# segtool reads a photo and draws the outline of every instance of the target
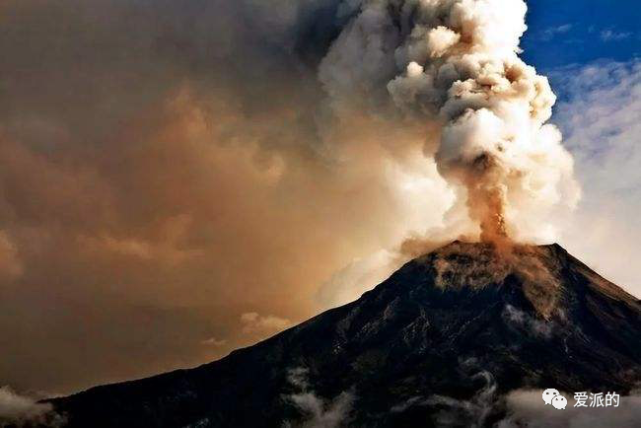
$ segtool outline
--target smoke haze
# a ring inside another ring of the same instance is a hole
[[[547,123],[555,99],[545,78],[518,58],[526,10],[523,0],[303,0],[220,0],[62,1],[7,0],[0,7],[2,69],[0,77],[0,301],[0,380],[19,389],[42,389],[60,393],[207,361],[279,330],[359,293],[345,284],[379,280],[411,254],[462,235],[471,239],[507,234],[519,241],[550,241],[556,236],[548,217],[579,199],[571,156],[562,148],[559,130]]]

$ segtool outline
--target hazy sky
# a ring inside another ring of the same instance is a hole
[[[390,126],[389,119],[351,111],[338,121],[330,119],[325,94],[316,74],[317,63],[337,31],[335,0],[216,0],[64,1],[8,0],[0,4],[0,166],[0,382],[21,390],[62,393],[210,361],[354,297],[380,280],[401,261],[395,251],[406,236],[439,227],[455,195],[436,177],[436,168],[411,141],[417,130]],[[641,296],[640,229],[641,93],[641,13],[634,1],[587,0],[530,0],[529,30],[522,44],[526,60],[551,77],[552,87],[561,96],[552,120],[563,130],[584,195],[574,214],[557,218],[560,243],[608,278]]]

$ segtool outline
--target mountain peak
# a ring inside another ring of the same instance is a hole
[[[444,412],[451,412],[462,426],[490,426],[504,416],[504,396],[515,389],[556,388],[561,391],[605,391],[630,392],[641,379],[641,307],[639,301],[588,268],[558,245],[498,247],[494,245],[454,242],[411,261],[355,302],[326,312],[262,342],[195,369],[182,370],[134,382],[95,388],[80,394],[52,401],[56,410],[68,417],[70,427],[264,427],[301,426],[315,411],[340,409],[349,426],[386,427],[424,426],[430,419],[435,426]]]
[[[429,273],[434,279],[434,285],[441,289],[460,289],[464,288],[479,289],[490,287],[516,286],[521,288],[525,295],[540,314],[547,318],[551,316],[562,291],[562,284],[559,278],[567,261],[567,253],[557,244],[545,246],[507,245],[499,246],[487,243],[468,243],[456,241],[417,259],[417,263],[422,264],[429,269]]]
[[[539,246],[508,243],[498,245],[491,243],[471,243],[457,240],[413,260],[408,265],[423,266],[426,270],[425,275],[433,279],[433,285],[440,290],[457,290],[466,289],[478,290],[488,287],[518,287],[540,315],[548,320],[554,313],[563,297],[573,292],[565,279],[569,276],[583,279],[585,284],[612,298],[631,303],[638,302],[635,298],[619,287],[601,277],[567,252],[564,248],[557,244],[543,245]]]

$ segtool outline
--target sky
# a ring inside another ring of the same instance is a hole
[[[529,29],[522,41],[523,55],[527,62],[536,66],[543,72],[572,64],[584,64],[603,59],[626,62],[641,55],[639,28],[641,13],[634,0],[620,0],[613,2],[606,0],[528,0],[528,21]]]
[[[331,66],[318,76],[319,58],[348,18],[350,1],[337,19],[334,0],[289,1],[225,0],[60,1],[10,0],[0,5],[0,52],[5,64],[0,74],[0,272],[0,382],[21,391],[47,395],[68,393],[99,384],[136,378],[211,361],[358,296],[390,273],[411,254],[452,237],[442,230],[465,221],[457,216],[456,194],[437,174],[438,166],[415,141],[418,134],[433,131],[434,124],[406,120],[400,127],[387,114],[370,114],[366,102],[372,89],[364,84],[348,104],[327,101],[327,84],[344,84]],[[640,249],[641,159],[641,11],[631,0],[530,0],[522,57],[548,77],[559,98],[551,121],[561,128],[583,195],[574,212],[562,211],[546,220],[558,229],[554,238],[588,265],[639,297],[641,293]],[[337,56],[334,65],[351,67],[351,56]],[[377,61],[378,57],[357,57],[359,64]],[[361,77],[375,77],[374,68],[365,68]]]
[[[522,42],[523,57],[550,78],[553,89],[559,98],[553,119],[564,133],[565,144],[575,156],[577,174],[583,188],[583,198],[572,219],[567,225],[560,241],[572,252],[606,277],[639,296],[641,292],[641,270],[634,267],[641,252],[639,214],[641,210],[641,177],[637,171],[641,155],[638,119],[641,112],[641,11],[633,0],[611,2],[604,0],[569,1],[529,0],[528,30]]]

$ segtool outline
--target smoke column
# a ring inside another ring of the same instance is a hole
[[[556,98],[547,80],[519,58],[519,41],[525,30],[526,4],[521,0],[365,0],[358,3],[345,1],[343,11],[354,14],[321,63],[319,75],[338,114],[342,114],[355,95],[367,98],[366,108],[376,110],[387,103],[387,114],[397,114],[400,126],[415,122],[432,123],[428,133],[424,135],[426,155],[434,158],[440,175],[451,185],[462,190],[457,192],[461,199],[466,201],[468,216],[479,229],[481,240],[490,241],[504,238],[546,234],[541,229],[540,219],[562,201],[572,205],[578,201],[580,191],[573,178],[573,160],[561,144],[561,134],[554,125],[548,124]]]

